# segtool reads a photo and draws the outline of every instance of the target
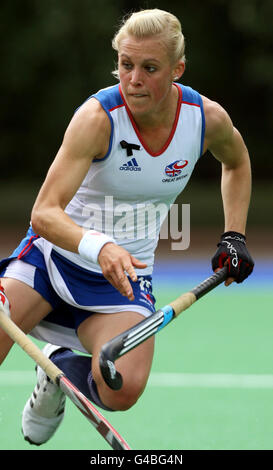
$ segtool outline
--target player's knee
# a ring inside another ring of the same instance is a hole
[[[142,389],[140,392],[139,387],[129,386],[124,385],[118,393],[113,394],[112,401],[112,409],[116,410],[117,411],[125,411],[129,409],[136,404],[136,403],[142,392]]]
[[[136,380],[128,381],[124,380],[122,388],[119,391],[111,390],[104,382],[98,381],[97,386],[99,394],[103,403],[107,406],[113,410],[118,411],[125,411],[133,407],[141,395],[144,389],[141,381],[134,381]]]

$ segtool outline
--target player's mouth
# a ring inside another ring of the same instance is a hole
[[[128,95],[131,97],[136,98],[143,98],[149,96],[146,94],[134,93],[133,95],[132,93]]]

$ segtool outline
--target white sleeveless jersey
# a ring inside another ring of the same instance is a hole
[[[151,274],[153,269],[154,253],[159,239],[160,229],[168,210],[178,195],[184,188],[189,180],[196,163],[202,153],[205,126],[202,97],[190,87],[176,84],[179,92],[179,97],[175,121],[169,139],[158,153],[152,153],[142,140],[136,125],[123,97],[120,85],[103,89],[90,97],[98,100],[110,119],[111,127],[111,136],[107,155],[101,160],[94,160],[79,189],[64,211],[79,225],[88,229],[95,229],[113,236],[116,242],[136,257],[147,264],[147,268],[136,272],[143,274]],[[96,272],[101,272],[99,265],[81,259],[79,255],[53,246],[55,250],[76,264]]]

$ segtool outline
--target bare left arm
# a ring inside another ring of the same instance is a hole
[[[212,154],[222,165],[222,175],[221,186],[225,223],[224,232],[218,245],[218,249],[212,259],[212,266],[214,270],[220,269],[224,263],[229,266],[229,276],[225,284],[228,285],[235,280],[240,283],[252,272],[254,263],[246,248],[245,241],[245,237],[247,218],[251,192],[251,166],[248,151],[242,137],[236,128],[234,127],[230,118],[226,111],[218,104],[203,97],[205,117],[206,121],[205,150],[209,149]]]
[[[248,151],[242,137],[237,129],[234,127],[230,118],[224,109],[219,105],[205,98],[204,101],[204,108],[206,120],[206,129],[205,144],[215,158],[222,163],[222,177],[221,186],[223,202],[225,221],[224,231],[236,231],[245,235],[248,210],[250,201],[251,189],[251,166]]]

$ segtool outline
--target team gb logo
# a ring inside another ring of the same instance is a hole
[[[170,177],[175,177],[180,175],[182,171],[183,168],[187,166],[188,162],[187,160],[178,160],[170,164],[165,167],[165,174]]]

